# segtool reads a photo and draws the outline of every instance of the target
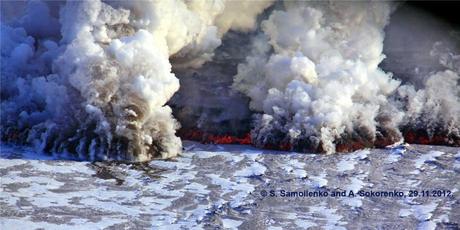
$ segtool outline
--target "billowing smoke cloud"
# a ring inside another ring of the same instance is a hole
[[[460,91],[460,81],[459,77],[460,69],[460,40],[458,25],[451,24],[425,11],[407,4],[399,6],[396,12],[392,14],[390,24],[385,28],[384,53],[388,56],[381,64],[383,69],[393,72],[395,77],[402,80],[402,86],[398,88],[393,102],[399,110],[404,112],[404,117],[399,126],[403,133],[406,141],[418,143],[445,144],[460,146],[459,120],[460,116]]]
[[[441,134],[448,138],[447,143],[459,145],[460,137],[460,88],[460,55],[451,52],[449,48],[444,46],[441,42],[436,42],[431,51],[431,55],[439,59],[440,64],[445,67],[445,70],[435,72],[429,75],[423,82],[423,86],[417,90],[413,85],[405,85],[400,87],[397,93],[401,109],[404,111],[404,118],[401,126],[406,129],[414,129],[423,130],[430,137]]]
[[[80,159],[123,159],[144,161],[156,156],[164,158],[175,156],[181,152],[181,140],[174,134],[179,125],[172,116],[171,108],[164,105],[179,88],[179,81],[171,71],[170,57],[174,60],[177,68],[198,67],[212,58],[213,50],[221,44],[220,39],[229,29],[248,30],[254,26],[256,16],[271,2],[236,4],[230,1],[151,1],[113,2],[87,1],[49,2],[31,1],[25,6],[18,2],[2,3],[2,12],[24,8],[24,13],[7,13],[8,18],[2,18],[2,88],[2,139],[9,141],[18,141],[36,146],[37,150],[56,153],[66,153],[72,158],[76,153]]]
[[[239,66],[235,81],[235,87],[246,94],[251,98],[251,108],[262,113],[256,117],[256,124],[252,134],[256,144],[263,146],[267,144],[284,142],[296,146],[304,146],[313,150],[321,149],[329,153],[335,152],[335,144],[338,139],[351,139],[355,135],[374,143],[379,132],[390,133],[393,141],[401,138],[397,126],[403,115],[390,105],[388,99],[401,83],[377,67],[384,57],[382,53],[383,43],[383,29],[389,20],[390,6],[386,3],[356,3],[352,4],[335,2],[331,4],[314,3],[310,4],[294,3],[288,2],[283,9],[274,11],[267,20],[262,22],[263,33],[254,40],[254,50],[245,63]]]
[[[238,73],[235,77],[234,87],[251,98],[250,108],[260,113],[256,115],[254,127],[251,133],[254,143],[259,146],[284,145],[297,150],[306,151],[323,151],[330,153],[344,149],[343,144],[357,144],[361,146],[383,146],[403,138],[400,127],[418,130],[426,130],[431,135],[440,130],[444,135],[460,136],[458,131],[460,112],[459,99],[458,70],[452,67],[457,57],[439,51],[441,58],[451,69],[431,75],[423,84],[424,89],[416,91],[412,84],[399,87],[402,82],[380,68],[379,64],[384,58],[383,52],[384,28],[388,22],[392,6],[387,2],[368,3],[364,2],[356,2],[352,4],[344,2],[320,3],[286,2],[282,8],[273,12],[268,19],[262,22],[262,32],[253,40],[253,50],[244,63],[238,66]]]
[[[142,161],[157,157],[167,158],[181,154],[181,139],[175,134],[181,125],[187,129],[197,128],[205,132],[237,134],[251,130],[252,143],[259,147],[281,146],[286,149],[332,153],[361,147],[382,146],[401,140],[410,131],[424,131],[431,137],[441,132],[451,144],[460,144],[459,59],[458,50],[439,42],[434,45],[429,56],[439,61],[441,67],[417,77],[418,69],[408,76],[400,77],[382,69],[385,29],[395,6],[387,2],[319,2],[225,1],[84,1],[52,2],[31,1],[25,4],[18,2],[2,2],[1,36],[1,140],[35,146],[38,151],[55,153],[62,157],[97,160],[114,159]]]

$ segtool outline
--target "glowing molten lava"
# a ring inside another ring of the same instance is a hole
[[[209,134],[197,129],[189,130],[182,130],[177,133],[183,139],[197,141],[208,144],[229,144],[256,145],[252,142],[250,132],[242,136],[224,135]],[[336,143],[336,152],[350,152],[365,148],[383,148],[396,142],[395,136],[388,134],[387,135],[378,137],[374,141],[370,141],[364,138],[347,138],[339,139]],[[417,130],[418,131],[406,130],[403,133],[406,142],[410,144],[442,145],[453,146],[460,146],[460,138],[439,133],[430,137],[425,131]],[[321,142],[316,148],[312,148],[308,143],[299,143],[293,144],[281,141],[280,143],[267,143],[262,146],[257,146],[265,149],[287,151],[310,152],[325,152],[321,147]]]
[[[178,135],[183,139],[197,141],[204,143],[221,144],[232,144],[251,145],[251,137],[249,133],[245,134],[244,136],[240,137],[229,135],[217,135],[205,133],[203,131],[199,130],[189,130],[187,131],[183,130],[179,130]]]
[[[235,136],[226,134],[220,135],[207,133],[197,129],[192,129],[188,130],[182,129],[177,132],[182,139],[196,141],[207,144],[230,144],[251,145],[265,149],[285,151],[291,151],[311,153],[321,153],[325,152],[321,146],[321,141],[317,146],[307,142],[301,142],[293,144],[285,141],[266,143],[260,146],[253,143],[249,132],[241,136]],[[403,134],[405,142],[411,144],[437,145],[456,146],[460,146],[460,137],[453,135],[448,135],[443,132],[437,132],[431,136],[424,130],[403,129]],[[373,141],[355,136],[351,137],[345,137],[337,140],[336,143],[336,152],[350,152],[366,148],[383,148],[396,142],[395,136],[387,133],[386,134],[378,137]],[[19,143],[25,139],[24,134],[22,134],[16,129],[9,128],[3,136],[2,141],[14,141]]]
[[[460,146],[460,137],[453,135],[448,135],[444,133],[440,132],[438,132],[430,136],[425,130],[404,130],[403,132],[404,138],[407,143],[419,144],[430,145],[439,145],[456,146]]]

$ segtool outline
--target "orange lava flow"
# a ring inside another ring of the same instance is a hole
[[[197,141],[207,144],[230,144],[251,145],[265,149],[285,151],[310,152],[324,152],[321,143],[315,147],[309,146],[309,144],[301,143],[292,144],[285,141],[274,142],[261,145],[257,145],[252,142],[251,135],[250,133],[240,136],[235,136],[226,134],[222,135],[210,134],[197,129],[180,129],[177,134],[183,139]],[[416,130],[408,128],[409,129],[403,129],[402,132],[405,142],[411,144],[436,145],[440,145],[460,147],[460,137],[456,135],[448,134],[444,132],[438,132],[430,136],[425,130],[421,129]],[[373,141],[370,141],[364,138],[362,139],[358,138],[340,139],[335,143],[337,152],[350,152],[365,148],[383,148],[394,143],[396,140],[394,136],[390,135],[386,135],[375,138],[377,139]],[[17,129],[10,129],[3,133],[2,134],[1,141],[23,143],[26,138],[24,134]]]
[[[405,130],[403,133],[405,141],[408,143],[414,144],[435,145],[459,146],[460,146],[460,137],[453,136],[449,136],[441,133],[437,133],[431,136],[428,135],[425,131],[415,130]]]
[[[217,135],[204,133],[203,131],[194,129],[196,130],[179,130],[178,135],[180,137],[183,139],[196,141],[207,144],[231,144],[250,145],[254,145],[252,142],[250,133],[246,133],[244,136],[240,137],[229,135]],[[266,144],[261,148],[265,149],[285,151],[289,151],[292,150],[292,145],[289,143],[281,143],[279,144]]]
[[[222,144],[232,144],[251,145],[251,137],[249,133],[245,134],[243,137],[239,137],[230,135],[217,135],[204,133],[203,131],[199,130],[187,130],[189,131],[179,130],[178,135],[182,138],[188,140],[198,141],[203,143]]]
[[[207,144],[227,144],[254,145],[252,142],[250,133],[248,133],[243,136],[221,135],[209,134],[197,129],[191,130],[179,130],[178,135],[183,139],[197,141]],[[430,137],[423,131],[405,130],[403,134],[406,143],[413,144],[436,145],[460,146],[460,139],[457,137],[448,137],[447,135],[439,134]],[[385,136],[376,139],[375,141],[371,141],[362,139],[351,139],[338,141],[336,144],[336,152],[350,152],[366,148],[384,148],[385,146],[393,144],[396,140],[389,136]],[[324,152],[320,145],[314,149],[309,148],[312,146],[296,145],[295,146],[288,142],[282,142],[280,143],[267,143],[262,146],[256,146],[265,149],[285,151],[316,152]]]

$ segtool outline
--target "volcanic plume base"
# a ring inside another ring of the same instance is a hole
[[[278,130],[272,130],[272,134],[262,140],[257,140],[257,132],[248,130],[240,133],[231,132],[227,133],[223,132],[216,133],[203,131],[196,127],[187,129],[181,128],[177,134],[184,140],[198,141],[204,144],[228,144],[249,145],[260,148],[265,149],[283,151],[293,151],[305,153],[325,153],[320,140],[313,136],[296,140],[291,143],[288,138],[285,132]],[[351,152],[366,148],[384,148],[397,142],[403,139],[405,143],[412,144],[437,145],[453,146],[460,147],[460,136],[448,132],[444,130],[438,129],[433,133],[429,134],[426,129],[407,126],[401,128],[401,133],[397,133],[393,131],[383,129],[379,129],[375,138],[364,135],[364,132],[355,131],[350,134],[343,134],[334,141],[336,148],[336,152],[341,153]]]

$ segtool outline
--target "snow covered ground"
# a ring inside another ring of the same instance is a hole
[[[248,146],[228,145],[204,145],[194,142],[186,142],[184,156],[168,161],[158,160],[143,164],[132,164],[101,162],[94,163],[59,160],[33,153],[26,149],[2,145],[0,157],[1,192],[0,197],[0,229],[133,229],[234,229],[305,229],[309,227],[316,229],[359,229],[365,227],[372,229],[458,229],[460,224],[460,148],[416,145],[401,145],[388,149],[363,150],[348,154],[330,155],[299,154],[256,149]],[[404,193],[405,197],[369,197],[356,195],[360,191],[388,192],[396,190]],[[305,192],[327,193],[327,197],[286,197],[282,195]],[[347,196],[331,197],[333,191],[345,191]],[[419,197],[409,197],[409,190],[417,190]],[[420,196],[427,190],[430,196]],[[348,196],[351,190],[356,196]]]

